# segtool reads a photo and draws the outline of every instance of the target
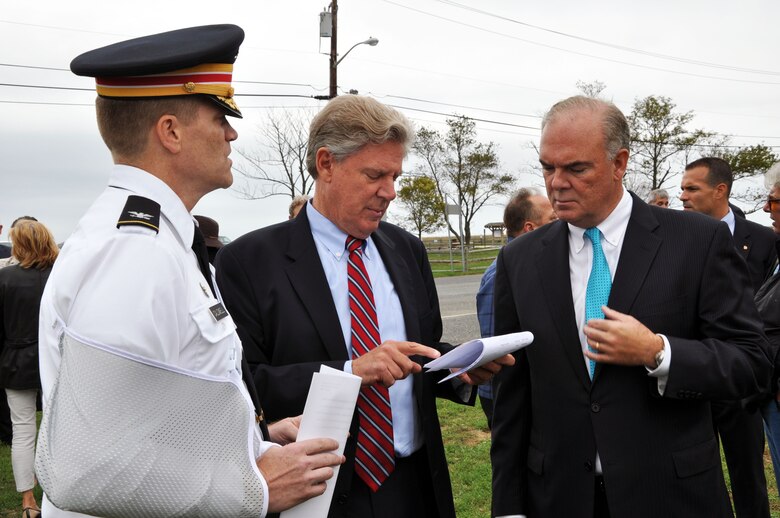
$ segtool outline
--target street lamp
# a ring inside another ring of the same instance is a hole
[[[379,41],[377,38],[370,37],[366,40],[355,44],[347,50],[342,57],[337,59],[335,30],[335,26],[332,37],[332,42],[330,60],[330,79],[329,98],[334,98],[338,95],[337,90],[337,67],[355,47],[365,44],[371,46],[376,46]]]
[[[355,44],[340,58],[338,58],[337,44],[338,12],[338,4],[337,0],[331,0],[329,10],[320,13],[320,37],[331,37],[331,44],[329,62],[330,79],[329,84],[329,95],[326,99],[333,99],[338,95],[337,90],[337,67],[343,60],[355,47],[365,44],[372,46],[376,46],[379,41],[377,38],[370,37],[366,40]],[[324,99],[324,96],[314,96],[315,99]]]
[[[366,44],[370,46],[376,46],[379,41],[377,38],[370,37],[367,40],[357,43],[350,48],[341,58],[336,61],[336,65],[340,64],[347,55],[356,47],[363,44]]]

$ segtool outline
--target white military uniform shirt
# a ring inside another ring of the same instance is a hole
[[[57,377],[60,358],[58,343],[63,326],[90,340],[112,346],[133,354],[193,372],[224,378],[241,374],[241,345],[231,316],[216,320],[208,309],[217,304],[191,250],[195,222],[180,199],[164,182],[143,170],[118,164],[114,169],[107,187],[81,219],[73,235],[67,240],[50,276],[41,302],[39,352],[43,399],[45,406]],[[129,196],[135,194],[160,203],[159,234],[151,228],[136,226],[116,226]],[[60,510],[44,499],[43,514],[49,518],[85,516]],[[260,431],[255,429],[254,456],[259,457],[272,444],[262,441]],[[269,489],[260,476],[265,495],[263,516],[267,511]]]

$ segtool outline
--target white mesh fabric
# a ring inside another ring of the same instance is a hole
[[[263,507],[262,485],[255,471],[251,445],[254,411],[234,382],[203,379],[135,361],[64,335],[61,346],[62,357],[59,377],[43,418],[36,453],[36,472],[40,483],[48,497],[58,508],[107,518],[158,517],[259,517]]]

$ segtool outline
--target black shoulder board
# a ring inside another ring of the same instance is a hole
[[[117,228],[132,225],[141,226],[153,229],[157,233],[159,233],[160,209],[160,204],[147,198],[135,195],[130,195],[122,212],[117,223]]]

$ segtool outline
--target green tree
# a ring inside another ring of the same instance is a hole
[[[431,178],[424,176],[416,176],[414,177],[402,177],[399,184],[398,197],[400,203],[407,210],[407,217],[400,222],[401,226],[417,233],[418,238],[421,238],[423,233],[429,233],[435,231],[443,225],[444,202],[437,192],[435,184]]]
[[[734,177],[735,182],[740,179],[758,176],[763,174],[776,162],[780,160],[780,156],[772,152],[771,148],[762,144],[736,148],[725,148],[717,151],[712,154],[724,159],[730,164]],[[766,196],[766,190],[762,187],[748,186],[738,190],[733,188],[730,196],[732,200],[738,201],[747,214],[762,209]]]
[[[650,190],[662,187],[674,176],[681,172],[690,153],[698,146],[709,142],[714,134],[698,129],[689,129],[688,126],[694,118],[693,111],[681,113],[676,111],[676,104],[668,97],[651,95],[645,98],[636,100],[628,118],[631,134],[631,144],[633,159],[630,163],[630,175],[636,176],[628,181],[635,190]]]
[[[732,151],[725,149],[714,154],[725,160],[730,164],[735,180],[747,177],[761,175],[780,159],[776,154],[772,152],[771,148],[762,144],[757,145],[737,148]]]
[[[446,120],[449,129],[444,135],[424,127],[418,131],[413,150],[423,161],[418,171],[433,180],[440,200],[450,199],[461,207],[463,222],[463,237],[465,244],[469,244],[471,239],[471,222],[480,209],[490,200],[497,196],[510,192],[514,186],[514,177],[501,171],[495,146],[493,142],[483,143],[477,141],[474,121],[464,116],[455,116]],[[452,233],[456,235],[460,234],[444,216]]]

